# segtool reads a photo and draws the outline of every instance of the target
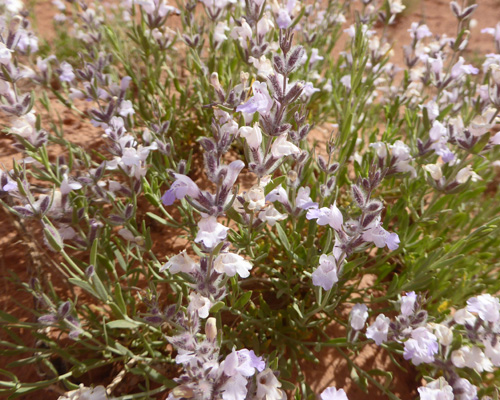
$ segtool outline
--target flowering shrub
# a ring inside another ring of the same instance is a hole
[[[173,6],[163,0],[129,0],[111,4],[56,0],[54,44],[41,45],[20,2],[1,1],[0,92],[5,131],[19,155],[0,175],[0,201],[22,230],[32,232],[33,244],[43,255],[29,281],[20,284],[35,300],[28,322],[5,310],[0,315],[6,339],[1,341],[2,352],[20,357],[9,367],[35,365],[41,373],[39,382],[22,382],[9,369],[2,370],[1,394],[13,398],[41,389],[57,391],[60,399],[140,398],[253,400],[305,399],[346,400],[350,390],[331,386],[314,393],[307,379],[305,362],[316,362],[326,348],[333,348],[347,361],[352,381],[367,393],[374,389],[396,400],[390,371],[361,368],[354,359],[366,347],[381,346],[403,373],[414,374],[414,395],[424,399],[484,399],[498,396],[500,358],[499,248],[498,148],[500,135],[495,128],[500,110],[500,54],[487,54],[481,64],[467,60],[471,18],[478,5],[449,4],[457,24],[456,37],[439,36],[422,23],[413,23],[408,33],[412,43],[403,49],[404,66],[391,63],[393,51],[387,29],[406,8],[400,0],[311,2],[188,0]],[[65,109],[100,135],[90,148],[69,138],[59,115]],[[499,26],[484,29],[500,53]],[[56,288],[45,273],[54,269],[64,284]],[[109,376],[89,382],[92,371],[105,367]],[[25,344],[19,330],[29,331],[37,341]],[[309,137],[319,132],[325,137],[319,143]],[[330,338],[329,327],[342,334]]]

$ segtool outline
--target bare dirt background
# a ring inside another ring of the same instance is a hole
[[[15,220],[0,209],[0,299],[0,309],[13,314],[23,320],[34,321],[31,313],[25,309],[33,307],[33,298],[19,287],[21,282],[27,282],[34,274],[35,269],[41,268],[46,278],[53,281],[56,286],[61,280],[52,265],[47,264],[42,254],[44,250],[36,247],[29,231],[24,229]],[[392,62],[402,65],[402,45],[409,43],[410,39],[407,31],[413,21],[424,21],[433,33],[453,35],[456,30],[456,21],[449,9],[449,2],[444,0],[410,0],[405,2],[407,8],[394,26],[389,29],[389,37],[394,43],[395,55]],[[318,355],[320,364],[303,363],[302,367],[312,388],[318,393],[328,386],[344,387],[351,400],[365,399],[367,395],[353,383],[347,363],[335,350],[322,350]],[[394,376],[392,390],[403,400],[416,398],[416,373],[409,364],[400,359],[409,372],[401,371],[392,363],[387,354],[374,346],[366,346],[355,360],[360,367],[366,370],[374,368],[392,372]],[[471,31],[471,37],[467,57],[476,67],[480,66],[480,55],[494,51],[492,36],[480,34],[480,29],[487,27],[494,27],[500,20],[500,0],[478,0],[479,7],[473,17],[479,22]],[[81,122],[70,112],[59,105],[58,109],[63,117],[66,137],[86,148],[99,144],[101,133],[87,123]],[[35,27],[42,37],[50,41],[54,36],[52,20],[57,11],[50,0],[36,0],[34,4]],[[0,133],[0,165],[10,169],[13,158],[19,159],[23,156],[11,148],[11,140],[4,134]],[[165,243],[166,232],[159,230],[155,247],[162,250],[162,254],[171,254],[179,247],[179,243],[171,242]],[[20,381],[30,382],[40,379],[35,368],[13,369]],[[57,399],[58,393],[47,390],[42,393],[21,397],[27,400],[44,398],[46,400]],[[328,129],[318,129],[312,133],[311,138],[321,144],[326,142]],[[372,400],[377,400],[386,398],[378,389],[371,387],[369,395]],[[34,345],[35,339],[27,332],[20,331],[20,337],[28,344]],[[344,336],[344,332],[333,326],[330,333],[332,338]],[[0,361],[0,369],[16,359],[13,357],[3,357]],[[0,116],[0,123],[5,126],[8,122]],[[58,154],[55,147],[52,154]]]

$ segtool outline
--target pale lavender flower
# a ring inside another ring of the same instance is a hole
[[[415,305],[417,298],[417,294],[413,291],[408,293],[407,292],[406,296],[403,296],[401,300],[401,314],[405,316],[409,316],[409,315],[413,314]]]
[[[340,81],[344,86],[347,90],[351,90],[351,75],[349,74],[350,75],[346,75],[341,78]]]
[[[432,34],[427,25],[424,24],[420,25],[416,22],[413,22],[410,29],[408,29],[408,32],[410,32],[410,36],[415,39],[420,40],[426,37],[428,37],[432,36]]]
[[[464,75],[476,74],[480,71],[479,70],[471,65],[464,65],[465,61],[463,57],[460,57],[456,64],[452,67],[451,74],[452,79],[457,79]]]
[[[364,304],[357,303],[353,307],[350,313],[350,324],[353,329],[358,331],[364,328],[366,321],[368,317],[368,307]]]
[[[234,377],[232,376],[241,375],[247,377],[249,377],[255,374],[256,365],[261,366],[260,365],[260,361],[256,364],[255,354],[251,355],[247,349],[237,350],[232,351],[221,364],[221,368],[227,376]]]
[[[252,264],[241,256],[233,253],[223,253],[218,255],[214,262],[214,269],[218,272],[222,274],[223,273],[231,277],[237,274],[241,277],[245,278],[249,276],[249,272],[252,268]]]
[[[312,208],[308,210],[306,217],[309,220],[313,219],[317,219],[317,224],[322,226],[328,224],[334,229],[338,231],[342,230],[343,218],[342,214],[336,205],[336,202],[328,208],[326,206],[319,209],[314,209]]]
[[[257,112],[262,115],[268,115],[274,103],[269,93],[266,82],[255,81],[252,85],[253,95],[247,102],[237,107],[236,111],[245,113],[250,114]]]
[[[380,345],[387,340],[389,329],[390,319],[383,314],[377,316],[375,321],[372,325],[367,328],[366,337],[370,339],[374,340],[377,345]]]
[[[60,64],[60,68],[61,72],[59,77],[61,81],[66,82],[71,82],[75,79],[75,75],[73,71],[73,67],[68,63],[64,61]]]
[[[176,180],[161,198],[164,205],[169,206],[173,204],[176,199],[181,199],[188,195],[191,197],[196,198],[200,194],[200,190],[195,182],[192,181],[188,176],[181,174],[174,173]]]
[[[12,58],[12,50],[6,47],[7,46],[3,43],[0,43],[0,64],[6,65],[9,64]]]
[[[372,222],[363,233],[362,236],[363,240],[369,242],[373,242],[377,247],[381,248],[387,245],[388,248],[393,251],[398,248],[400,243],[399,236],[395,233],[390,233],[384,229],[381,225],[380,216],[375,218]]]
[[[199,230],[195,240],[196,243],[203,243],[204,246],[208,248],[213,248],[227,237],[227,232],[229,228],[217,222],[216,216],[209,216],[209,217],[201,219],[198,224]]]
[[[467,310],[470,312],[474,312],[478,313],[479,317],[484,321],[495,323],[500,319],[500,303],[498,298],[494,297],[489,294],[484,294],[479,296],[471,298],[467,302]]]
[[[135,114],[135,113],[132,102],[129,100],[124,100],[120,103],[119,112],[120,116],[125,117]]]
[[[438,353],[439,347],[436,336],[425,327],[420,327],[411,331],[411,338],[406,341],[404,345],[404,358],[407,360],[411,359],[414,365],[419,365],[422,363],[430,363],[434,361],[434,355]]]
[[[271,152],[274,158],[279,159],[279,158],[291,155],[296,155],[300,154],[301,150],[295,145],[287,140],[287,133],[286,133],[279,136],[273,143],[271,147]]]
[[[311,189],[308,187],[301,187],[298,191],[295,201],[296,207],[300,208],[305,210],[318,207],[318,203],[312,201],[312,200],[310,196]]]
[[[326,291],[331,289],[336,282],[338,282],[337,269],[337,264],[336,260],[334,256],[330,256],[323,254],[320,258],[318,268],[312,273],[313,285],[322,287]]]
[[[337,390],[335,387],[330,387],[326,389],[320,394],[320,396],[321,400],[348,400],[348,398],[344,390],[342,389]]]
[[[500,367],[500,341],[496,340],[496,342],[494,346],[493,347],[492,342],[489,338],[487,339],[483,339],[483,343],[485,347],[484,351],[486,356],[491,360],[493,365],[497,367]]]

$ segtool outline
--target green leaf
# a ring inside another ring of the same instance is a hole
[[[117,320],[108,322],[106,325],[107,328],[112,329],[134,329],[141,325],[137,322],[132,320],[125,320],[121,319],[123,320]]]
[[[248,291],[242,295],[236,302],[234,305],[234,308],[239,309],[243,308],[247,303],[250,299],[252,294],[252,291]]]

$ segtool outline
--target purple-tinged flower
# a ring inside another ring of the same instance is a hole
[[[456,79],[464,75],[468,75],[472,74],[474,75],[478,73],[479,69],[474,67],[471,65],[464,65],[465,61],[463,57],[460,57],[456,64],[452,67],[451,74],[452,79]]]
[[[271,147],[271,152],[274,158],[279,159],[286,156],[293,155],[297,155],[301,152],[300,148],[295,145],[287,140],[288,133],[284,133],[277,138],[273,143]]]
[[[356,303],[353,307],[350,313],[350,325],[354,330],[358,331],[364,328],[366,321],[368,317],[368,307],[364,304]]]
[[[496,340],[495,344],[493,347],[491,339],[487,338],[482,341],[485,347],[485,355],[491,360],[493,365],[497,367],[500,367],[500,341]]]
[[[404,295],[401,300],[401,314],[405,316],[409,316],[409,315],[413,314],[415,305],[416,303],[417,297],[416,293],[414,291],[407,293],[405,297]]]
[[[467,310],[470,312],[474,312],[478,313],[479,317],[484,321],[495,323],[500,319],[500,303],[498,298],[494,297],[489,294],[484,294],[479,296],[471,298],[467,302]]]
[[[252,268],[252,264],[241,256],[233,253],[222,253],[215,259],[214,264],[214,269],[221,274],[224,273],[230,277],[235,276],[237,273],[240,277],[245,278],[251,274],[249,272]]]
[[[424,24],[420,25],[416,22],[413,22],[410,29],[408,29],[408,33],[409,31],[410,33],[411,38],[419,40],[423,39],[423,38],[432,36],[432,34],[427,25]]]
[[[248,24],[244,18],[242,18],[241,21],[241,26],[235,26],[232,31],[231,33],[231,37],[239,42],[240,46],[245,50],[249,49],[248,48],[248,43],[252,38],[252,29],[249,24]]]
[[[351,75],[349,74],[350,75],[346,75],[341,78],[340,81],[344,86],[347,90],[351,90]]]
[[[135,114],[135,110],[134,110],[132,102],[129,100],[124,100],[120,103],[119,112],[120,116],[125,117]]]
[[[60,190],[62,195],[68,194],[70,191],[77,190],[82,188],[82,184],[76,181],[71,180],[69,179],[67,174],[64,174],[63,179],[60,186]]]
[[[438,353],[439,347],[436,336],[425,327],[420,327],[413,330],[411,334],[411,338],[406,341],[404,345],[404,356],[405,360],[411,359],[414,365],[419,365],[422,363],[430,363],[434,361],[434,355]]]
[[[478,400],[477,391],[477,387],[471,384],[467,379],[463,378],[459,378],[454,382],[453,387],[455,393],[455,400]]]
[[[227,376],[232,377],[238,375],[249,377],[255,374],[255,368],[256,370],[255,358],[251,356],[250,352],[246,348],[238,351],[234,350],[232,351],[221,364],[221,368]],[[260,362],[256,364],[260,367]]]
[[[308,210],[306,217],[309,220],[313,219],[317,219],[317,224],[322,226],[328,224],[334,229],[338,231],[342,230],[343,218],[342,214],[336,205],[336,202],[328,208],[324,207],[317,209],[312,208]]]
[[[375,321],[372,325],[367,328],[366,337],[370,339],[374,340],[377,345],[380,345],[387,340],[389,329],[390,319],[383,314],[377,316]]]
[[[209,216],[209,217],[201,219],[198,224],[199,230],[195,240],[196,243],[203,243],[204,246],[208,248],[213,248],[227,237],[227,232],[229,228],[217,222],[216,216]]]
[[[326,291],[331,289],[336,282],[338,282],[337,269],[337,264],[336,260],[334,256],[330,256],[323,254],[320,258],[318,268],[312,273],[313,285],[322,287]]]
[[[312,200],[310,196],[311,189],[308,187],[301,187],[298,191],[295,201],[296,207],[306,210],[313,208],[317,208],[318,207],[318,203],[312,201]]]
[[[193,198],[197,198],[200,193],[200,190],[195,182],[191,180],[188,176],[181,174],[174,173],[176,179],[169,190],[161,197],[162,201],[164,205],[169,206],[173,204],[176,199],[181,199],[188,195]]]
[[[421,400],[453,400],[454,396],[453,389],[443,377],[440,377],[439,379],[429,383],[424,387],[418,388]]]
[[[381,226],[380,217],[376,217],[372,222],[362,234],[362,238],[367,242],[373,242],[377,247],[381,248],[387,245],[388,248],[393,251],[398,248],[400,243],[399,236],[395,233],[390,233]]]
[[[342,389],[337,390],[335,387],[330,387],[326,389],[320,394],[320,396],[321,400],[348,400],[348,398],[344,390]]]
[[[262,115],[268,115],[274,103],[269,93],[266,82],[255,81],[252,85],[253,95],[247,102],[237,107],[235,111],[250,114],[257,112]]]
[[[60,75],[59,77],[61,81],[66,82],[71,82],[75,79],[75,75],[73,71],[73,67],[68,63],[64,61],[60,64],[60,71],[61,69]]]
[[[168,269],[171,274],[174,274],[180,272],[186,273],[190,273],[195,270],[197,264],[186,252],[184,249],[182,252],[170,258],[168,262],[166,263],[160,268],[160,273]]]

